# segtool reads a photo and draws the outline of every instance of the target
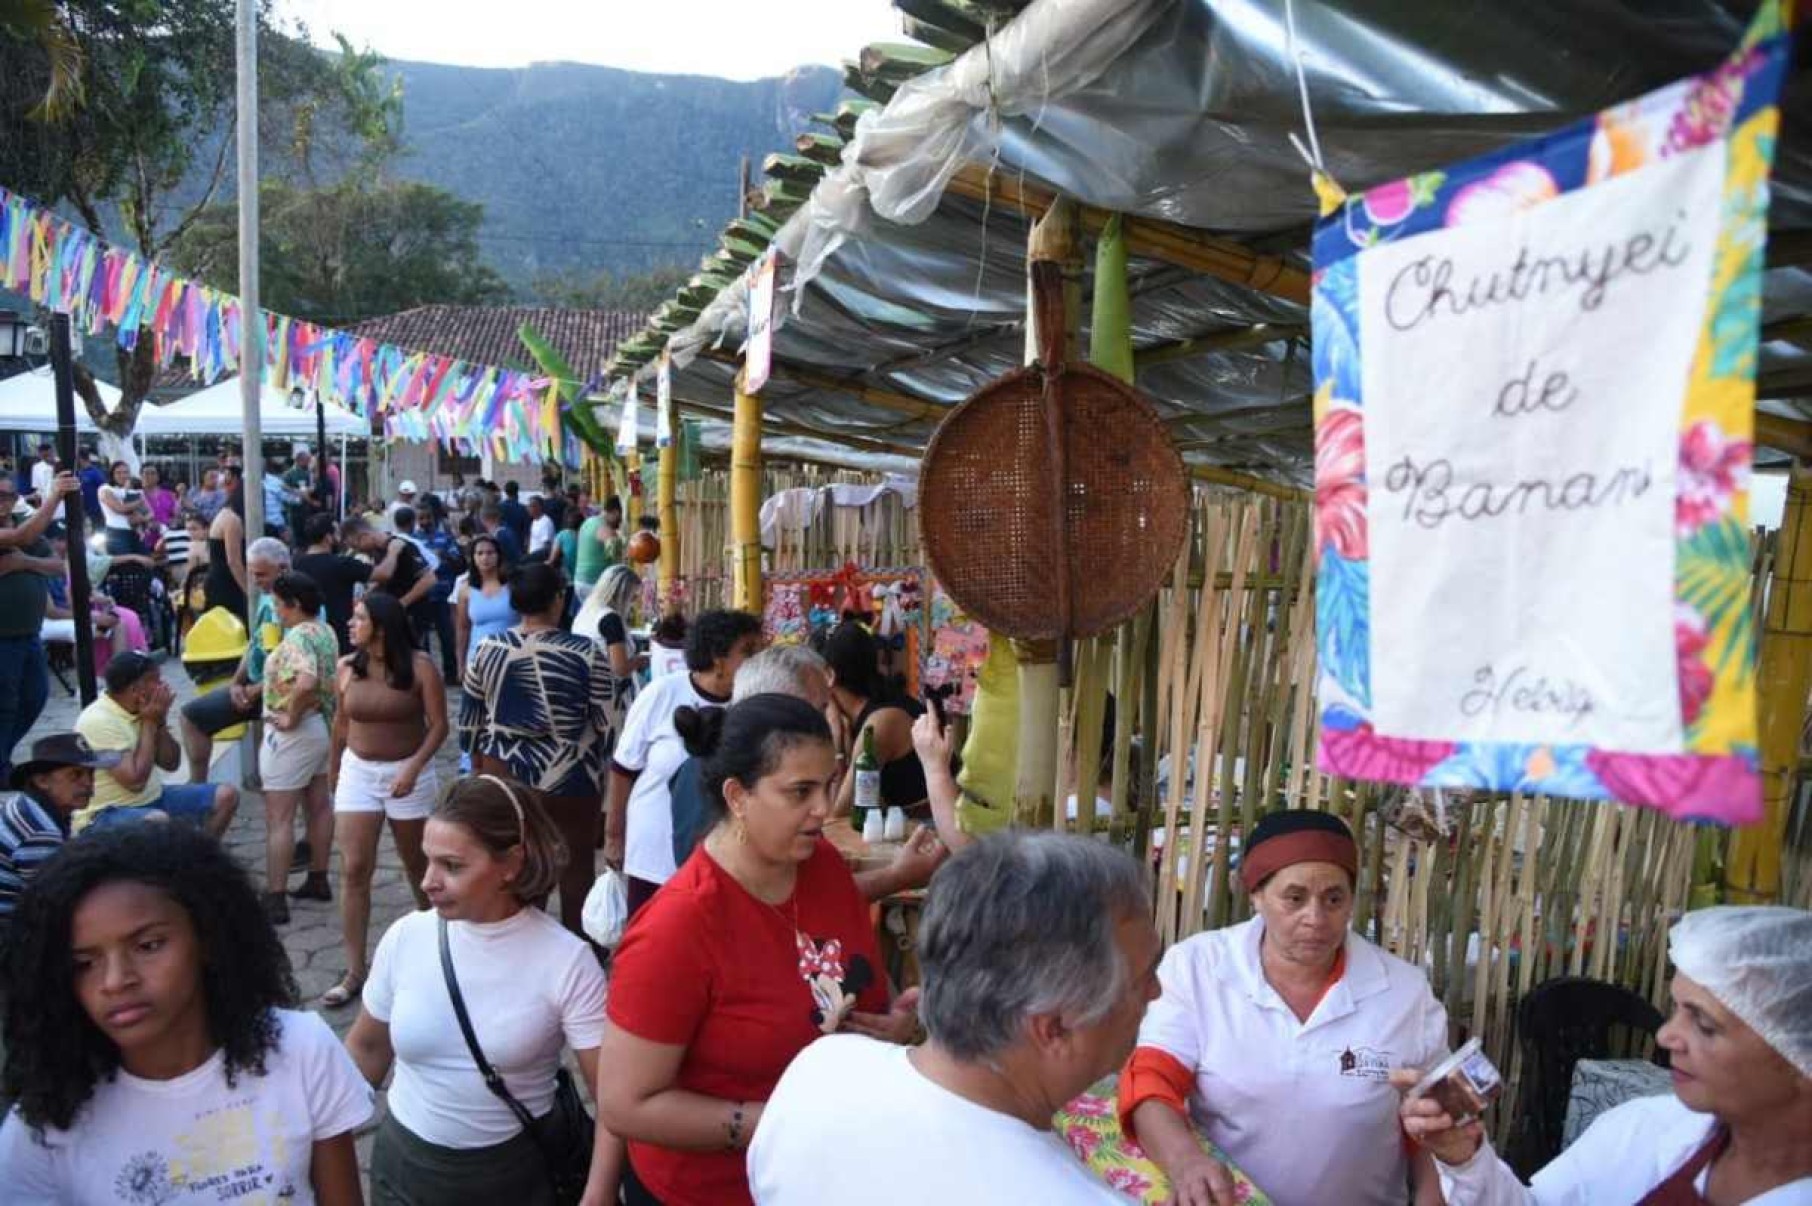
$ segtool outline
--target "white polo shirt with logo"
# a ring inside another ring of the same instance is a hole
[[[1147,1011],[1137,1044],[1164,1050],[1196,1073],[1189,1104],[1196,1123],[1278,1206],[1400,1206],[1406,1199],[1407,1163],[1398,1122],[1399,1093],[1387,1082],[1391,1067],[1429,1067],[1448,1053],[1447,1020],[1422,971],[1349,931],[1344,975],[1328,991],[1306,1022],[1300,1022],[1263,975],[1259,956],[1264,922],[1256,918],[1238,925],[1197,935],[1169,949],[1159,967],[1162,995]]]

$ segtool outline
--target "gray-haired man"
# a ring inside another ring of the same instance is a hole
[[[1130,1055],[1147,1005],[1159,995],[1156,970],[1162,947],[1151,921],[1147,877],[1128,854],[1092,839],[1043,832],[1007,831],[974,842],[947,862],[932,884],[919,934],[924,986],[918,1010],[930,1040],[911,1050],[848,1033],[819,1040],[794,1059],[760,1114],[748,1159],[752,1196],[762,1206],[793,1206],[846,1199],[878,1206],[1011,1201],[1052,1206],[1125,1203],[1120,1194],[1095,1178],[1051,1131],[1054,1113]],[[934,1158],[899,1160],[899,1135]]]
[[[231,684],[195,698],[180,709],[182,739],[192,783],[208,783],[214,737],[225,729],[255,719],[261,710],[264,662],[280,634],[270,593],[272,583],[292,566],[289,549],[280,539],[267,536],[252,541],[246,552],[247,571],[259,590],[258,605],[247,647]]]
[[[749,658],[738,668],[734,680],[732,703],[760,694],[786,694],[801,697],[823,712],[830,704],[829,668],[823,657],[805,645],[773,645]]]

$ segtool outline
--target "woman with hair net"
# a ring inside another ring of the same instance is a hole
[[[1720,907],[1689,913],[1670,931],[1674,1011],[1657,1038],[1670,1055],[1675,1094],[1636,1099],[1608,1112],[1525,1187],[1487,1145],[1476,1121],[1459,1127],[1429,1098],[1409,1098],[1400,1111],[1406,1133],[1434,1153],[1449,1206],[1805,1206],[1812,1203],[1812,911],[1775,907]],[[1400,1084],[1414,1085],[1414,1071],[1392,1074]]]

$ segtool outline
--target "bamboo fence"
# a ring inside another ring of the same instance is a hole
[[[1586,975],[1624,985],[1665,1010],[1667,991],[1666,927],[1689,904],[1713,900],[1731,835],[1723,830],[1678,824],[1652,810],[1513,794],[1449,793],[1433,823],[1409,823],[1429,806],[1407,792],[1325,776],[1314,764],[1317,719],[1312,509],[1304,502],[1198,487],[1190,538],[1166,585],[1143,614],[1116,630],[1077,644],[1075,682],[1058,715],[1057,802],[1076,796],[1075,811],[1056,807],[1039,821],[1110,836],[1149,858],[1163,844],[1155,863],[1156,919],[1166,942],[1247,918],[1250,903],[1231,878],[1238,840],[1264,811],[1281,805],[1334,811],[1351,825],[1361,849],[1354,926],[1390,951],[1424,968],[1448,1012],[1454,1043],[1476,1033],[1510,1082],[1503,1101],[1514,1102],[1525,1075],[1515,1024],[1517,1002],[1531,987],[1557,975]],[[764,557],[769,572],[920,563],[917,516],[890,493],[863,509],[824,507],[804,531],[784,533]],[[689,611],[725,605],[729,580],[728,474],[711,468],[679,488],[681,566]],[[1802,769],[1783,859],[1783,902],[1812,906],[1812,782]],[[764,495],[874,477],[807,467],[771,466],[764,471]],[[1758,537],[1752,562],[1758,585],[1771,580],[1775,542]],[[1111,767],[1102,807],[1090,782],[1103,762]],[[1508,1137],[1511,1110],[1492,1120],[1500,1141]],[[1111,693],[1116,724],[1104,735],[1103,716]],[[1759,620],[1766,591],[1755,590]]]

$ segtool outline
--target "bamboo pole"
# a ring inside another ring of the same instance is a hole
[[[1782,855],[1809,689],[1812,685],[1812,469],[1797,466],[1790,480],[1787,506],[1779,536],[1758,668],[1758,693],[1760,697],[1760,750],[1764,797],[1764,819],[1739,831],[1732,840],[1726,865],[1725,898],[1732,904],[1772,902],[1779,897]]]
[[[1144,259],[1157,259],[1306,305],[1309,294],[1308,273],[1278,257],[1260,254],[1234,242],[1191,228],[1153,219],[1129,217],[1123,220],[1129,252]],[[1066,200],[1009,173],[997,173],[985,166],[970,164],[957,169],[946,187],[955,194],[1033,217]],[[1100,231],[1113,215],[1093,207],[1082,207],[1079,217],[1085,230],[1092,234]]]
[[[679,593],[677,589],[680,578],[681,552],[683,545],[677,498],[679,441],[675,435],[659,453],[657,509],[661,539],[658,574],[659,587],[658,592],[659,607],[663,616],[679,610]]]
[[[743,392],[743,377],[739,372],[735,385],[732,442],[731,485],[731,536],[733,543],[733,608],[758,615],[763,611],[759,517],[761,498],[761,403],[759,397]]]
[[[1036,827],[1051,823],[1051,796],[1057,780],[1059,723],[1062,711],[1057,669],[1057,641],[1014,641],[1019,684],[1018,753],[1014,808],[1015,822]],[[1076,247],[1074,205],[1059,199],[1030,230],[1028,237],[1028,261],[1052,261],[1063,263],[1072,259]],[[1036,307],[1028,275],[1025,361],[1029,364],[1037,359]],[[1066,279],[1064,293],[1066,317],[1074,312],[1071,283]]]
[[[1178,567],[1161,609],[1163,619],[1158,628],[1158,683],[1153,728],[1164,734],[1170,762],[1169,784],[1163,804],[1164,849],[1158,872],[1159,929],[1166,942],[1179,938],[1176,876],[1181,837],[1178,825],[1187,773],[1188,744],[1184,732],[1189,706],[1187,693],[1189,640],[1187,628],[1189,603],[1188,564],[1195,538],[1194,533],[1179,554]],[[1208,517],[1208,540],[1214,540],[1216,516]],[[1156,740],[1151,744],[1154,765],[1158,754]],[[1159,717],[1168,717],[1168,723],[1159,723]]]

